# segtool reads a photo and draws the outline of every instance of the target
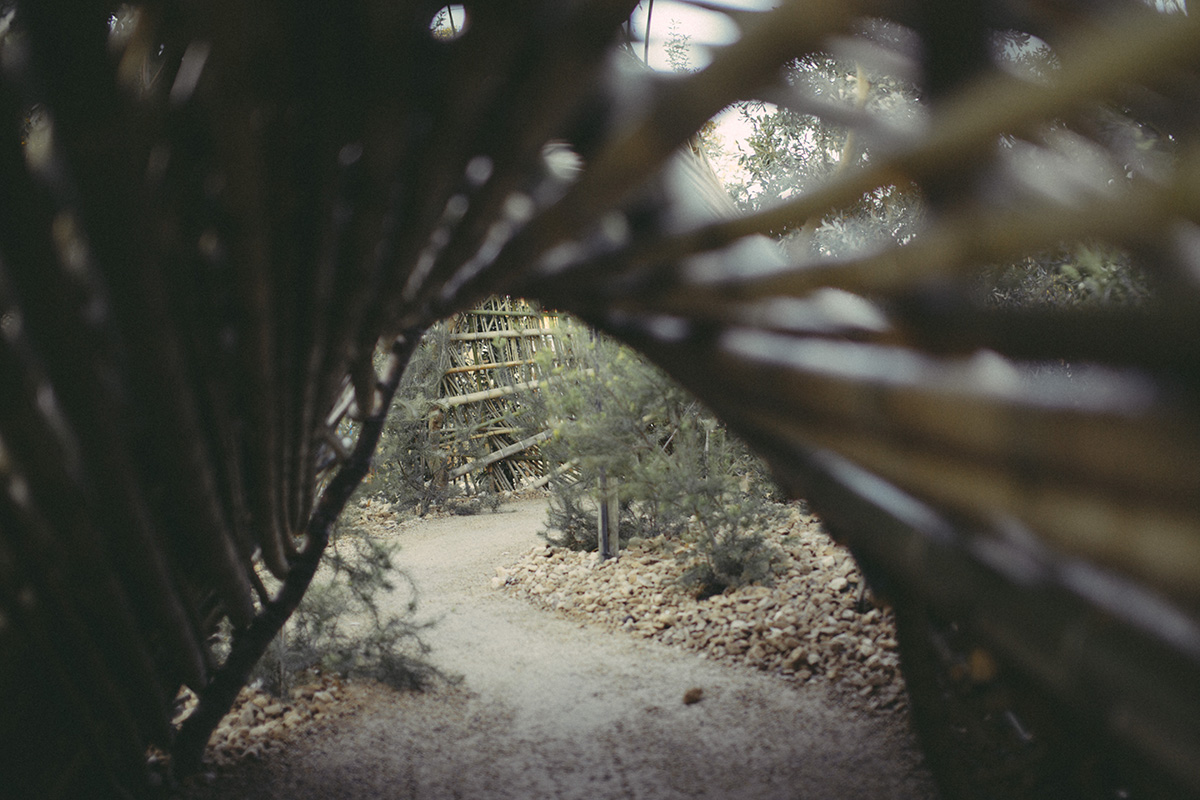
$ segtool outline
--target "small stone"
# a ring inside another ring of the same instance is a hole
[[[691,705],[699,702],[703,699],[704,693],[702,688],[698,687],[694,687],[686,690],[683,696],[683,703],[686,705]]]

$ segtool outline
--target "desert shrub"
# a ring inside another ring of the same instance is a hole
[[[366,536],[346,523],[339,521],[321,570],[298,608],[257,665],[252,678],[270,692],[282,696],[310,670],[372,678],[401,689],[420,689],[439,672],[425,658],[428,648],[419,634],[432,623],[416,621],[417,596],[407,576],[395,568],[393,560],[397,547]],[[409,598],[402,613],[389,613],[380,606],[379,598],[404,586],[408,588]],[[226,628],[221,635],[228,650],[229,632]]]
[[[728,588],[751,584],[769,584],[774,574],[774,568],[781,556],[781,551],[767,540],[761,532],[750,529],[739,530],[728,526],[715,528],[710,525],[703,528],[698,536],[696,549],[686,557],[691,562],[681,577],[681,583],[696,593],[701,599],[721,593]]]
[[[540,394],[546,423],[554,436],[541,447],[550,465],[570,465],[550,480],[550,506],[545,537],[554,544],[591,551],[597,547],[597,499],[604,484],[619,495],[621,538],[661,536],[689,541],[688,558],[696,560],[693,585],[701,591],[768,579],[773,556],[764,540],[753,532],[782,513],[762,463],[728,432],[705,407],[657,368],[631,350],[581,328],[569,336],[565,348],[573,355],[569,366],[559,368]]]
[[[430,414],[438,395],[439,383],[448,363],[446,329],[440,324],[427,332],[407,368],[392,404],[373,462],[374,468],[369,480],[362,485],[359,493],[381,498],[403,509],[414,509],[423,514],[431,508],[443,505],[451,494],[451,487],[446,478],[444,451],[441,446],[440,412]]]

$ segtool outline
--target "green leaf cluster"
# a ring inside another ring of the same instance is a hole
[[[739,111],[751,133],[740,147],[741,181],[729,186],[737,204],[748,211],[760,210],[799,195],[829,181],[840,172],[869,164],[874,156],[869,142],[853,139],[848,130],[817,117],[760,102],[741,104]],[[1085,140],[1058,122],[1039,132],[1036,146],[1015,137],[1000,138],[998,147],[1018,163],[1052,186],[1090,180],[1094,191],[1120,191],[1123,183],[1156,178],[1168,172],[1176,149],[1172,138],[1139,121],[1134,111],[1113,103],[1090,114],[1090,140]],[[1068,308],[1102,304],[1136,305],[1151,300],[1151,285],[1127,253],[1097,242],[1073,242],[1011,263],[980,267],[977,283],[983,303],[1000,306]],[[922,198],[916,187],[890,185],[865,194],[852,204],[796,226],[774,231],[797,259],[853,257],[889,243],[904,244],[919,237],[926,221]],[[837,58],[811,54],[788,65],[788,80],[800,95],[818,102],[854,107],[902,129],[921,116],[921,99],[915,86]],[[1045,82],[1058,68],[1057,55],[1041,41],[1026,34],[1011,31],[998,34],[993,44],[996,54],[1013,73],[1031,82]],[[881,28],[871,35],[885,39],[892,34]]]
[[[1144,272],[1133,263],[1128,253],[1100,243],[1092,242],[1064,248],[1056,252],[1038,254],[1014,263],[992,267],[983,271],[980,282],[984,303],[1001,307],[1020,307],[1065,308],[1110,305],[1141,305],[1153,299],[1152,286]]]
[[[862,136],[854,137],[846,127],[832,124],[820,117],[761,102],[740,103],[737,111],[750,132],[739,146],[738,165],[742,177],[728,186],[737,205],[747,211],[759,211],[822,186],[842,171],[861,167],[871,162],[872,152]],[[913,187],[888,185],[867,193],[850,206],[831,210],[826,216],[772,232],[778,237],[786,238],[799,257],[851,255],[886,241],[906,242],[916,234],[922,219],[921,201]],[[888,75],[867,70],[853,62],[815,54],[793,61],[787,68],[787,79],[799,94],[818,102],[866,111],[897,126],[911,125],[919,109],[916,88]]]

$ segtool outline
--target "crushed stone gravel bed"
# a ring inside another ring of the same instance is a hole
[[[213,732],[205,750],[203,771],[188,780],[181,789],[213,781],[217,771],[237,764],[265,759],[280,753],[299,737],[315,735],[337,721],[361,711],[371,682],[352,682],[338,675],[312,671],[303,685],[292,688],[284,698],[267,692],[258,681],[242,688],[232,707]],[[175,701],[177,710],[173,724],[177,725],[195,710],[198,701],[194,693],[184,687]],[[165,754],[152,754],[150,761],[152,767],[157,763],[167,764]]]
[[[530,549],[513,564],[497,567],[492,586],[568,617],[696,651],[713,660],[750,666],[798,683],[822,679],[871,710],[898,710],[906,703],[892,613],[875,605],[852,556],[823,531],[818,518],[794,508],[787,522],[763,533],[783,553],[770,586],[744,586],[701,600],[680,584],[691,546],[661,537],[632,540],[617,559],[600,562],[597,555],[546,544]]]

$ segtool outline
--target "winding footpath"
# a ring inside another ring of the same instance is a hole
[[[416,695],[371,690],[361,711],[290,743],[284,752],[237,769],[190,793],[188,797],[309,798],[548,798],[599,800],[610,798],[880,798],[923,800],[936,795],[902,714],[871,716],[845,708],[819,683],[796,687],[748,668],[711,663],[692,652],[570,621],[503,594],[490,585],[497,566],[508,564],[535,545],[545,518],[545,501],[519,501],[486,515],[435,519],[405,524],[385,533],[401,541],[399,562],[419,587],[421,616],[438,622],[426,635],[436,665],[463,680]],[[408,597],[399,591],[393,601],[400,606]]]

